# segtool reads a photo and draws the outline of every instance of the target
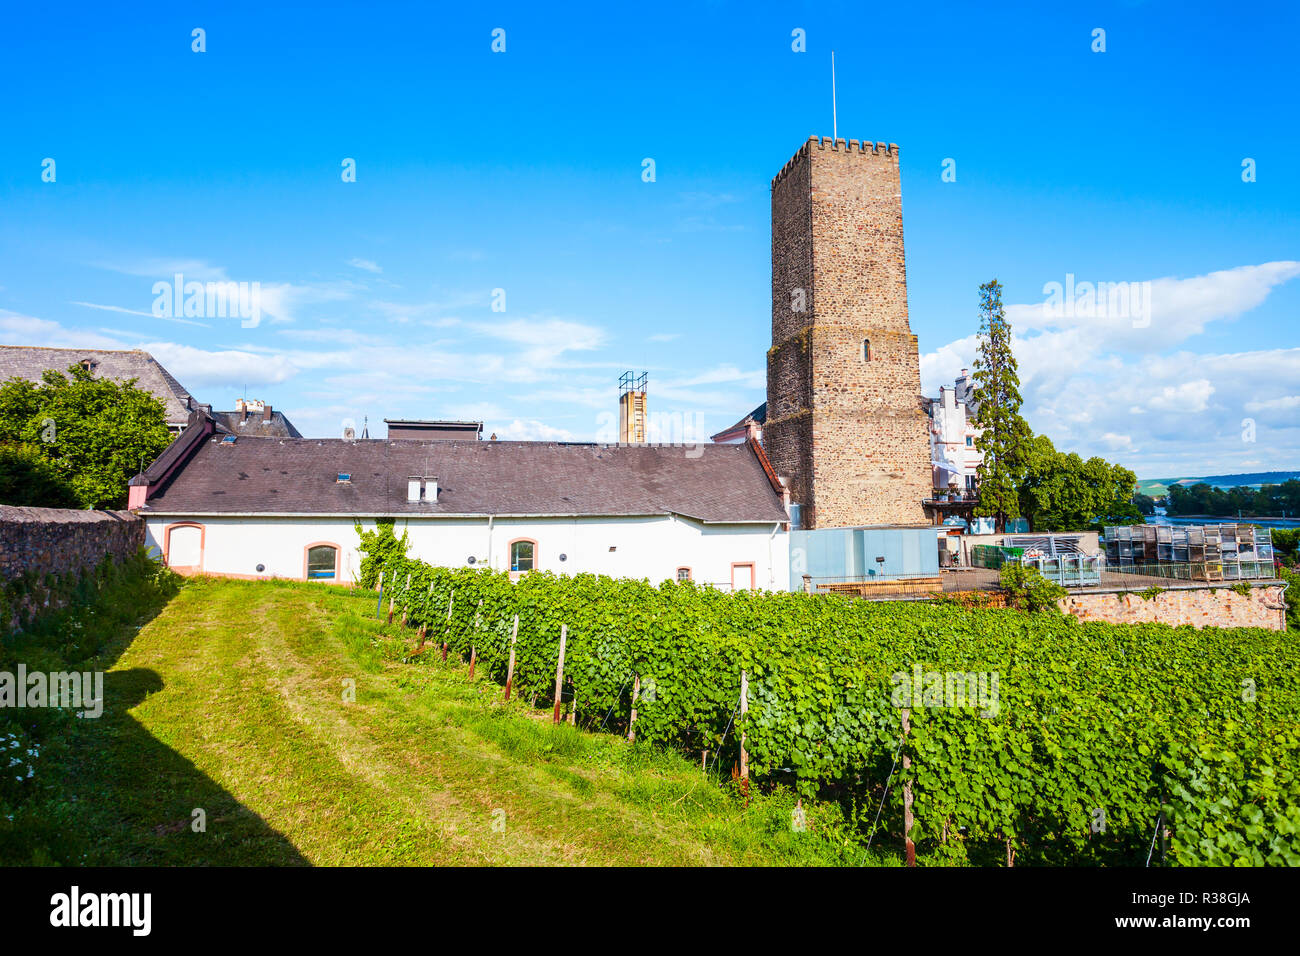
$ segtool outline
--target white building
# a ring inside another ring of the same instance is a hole
[[[350,584],[359,577],[358,527],[373,529],[379,519],[394,519],[396,533],[408,532],[411,556],[445,567],[486,567],[521,574],[534,569],[566,574],[589,572],[657,581],[681,577],[725,588],[789,589],[788,518],[783,491],[758,444],[650,446],[535,442],[277,439],[222,435],[197,413],[196,420],[144,474],[132,480],[130,506],[146,519],[147,541],[176,571],[249,578],[320,579]]]
[[[977,406],[974,400],[974,384],[968,369],[962,369],[952,388],[941,386],[939,399],[929,399],[927,411],[930,417],[930,438],[935,488],[945,492],[954,488],[964,496],[973,495],[978,483],[977,470],[984,457],[974,444],[981,431],[972,425]]]

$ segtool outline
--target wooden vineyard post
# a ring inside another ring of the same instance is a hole
[[[471,644],[471,656],[468,677],[471,681],[474,676],[476,661],[476,635]],[[475,636],[480,627],[481,615],[482,599],[480,599],[476,612],[475,623]]]
[[[904,775],[903,787],[906,860],[909,867],[916,866],[915,846],[911,836],[911,830],[914,822],[912,809],[913,801],[910,772],[911,762],[905,748],[902,760]],[[904,739],[910,734],[910,713],[909,709],[902,709],[901,714]]]
[[[553,723],[558,725],[560,721],[562,690],[563,669],[567,636],[567,624],[563,624],[561,632],[554,696]]]
[[[568,723],[572,726],[576,726],[577,701],[576,696],[576,688],[571,679],[569,682],[572,693],[572,698],[568,718]]]
[[[447,633],[449,629],[454,603],[454,589],[449,595],[449,601],[447,613],[447,622],[444,628],[444,639],[442,643],[442,662],[445,663],[447,659],[448,648]]]
[[[417,652],[423,650],[425,644],[427,633],[427,623],[422,623],[419,630],[418,635],[419,642]],[[431,598],[433,591],[434,584],[431,580],[429,587],[428,595]],[[425,603],[427,608],[428,601]]]
[[[393,575],[393,580],[390,584],[390,599],[389,608],[387,616],[387,623],[391,624],[394,616],[395,596],[396,568]]]
[[[631,742],[635,740],[635,724],[637,715],[636,706],[639,697],[640,685],[640,678],[638,673],[634,677],[634,682],[631,706],[631,711],[629,723],[628,740]]]
[[[518,614],[516,614],[513,621],[511,639],[505,695],[504,699],[508,701],[511,695],[515,662],[515,657],[516,645],[519,622]]]
[[[745,719],[748,709],[748,687],[747,672],[742,670],[741,675],[739,705],[739,711],[741,722],[739,767],[740,777],[742,781],[742,787],[747,796],[749,775],[748,768],[748,758],[746,745]]]
[[[409,600],[404,606],[401,622],[403,627],[405,627],[407,622],[409,609]],[[409,593],[412,576],[409,572],[406,584],[406,593]]]

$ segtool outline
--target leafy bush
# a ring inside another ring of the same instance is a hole
[[[1031,611],[1039,611],[1051,609],[1059,609],[1058,601],[1069,594],[1065,588],[1045,578],[1038,569],[1026,566],[1013,561],[1003,565],[1000,572],[1000,586],[1011,594],[1015,606],[1025,608]]]
[[[1288,564],[1294,565],[1297,559],[1297,550],[1300,545],[1300,528],[1287,529],[1283,528],[1274,528],[1271,533],[1271,538],[1275,551],[1283,557]]]
[[[479,671],[504,682],[515,615],[519,615],[514,684],[521,696],[548,705],[553,693],[561,625],[567,625],[564,701],[576,701],[580,725],[626,733],[634,679],[639,678],[636,739],[717,756],[723,767],[733,765],[743,733],[756,785],[786,781],[804,798],[829,796],[857,807],[884,806],[878,839],[898,840],[903,827],[897,759],[910,757],[916,822],[912,833],[926,862],[1143,863],[1161,805],[1177,796],[1178,834],[1168,860],[1175,864],[1204,862],[1195,848],[1211,837],[1245,860],[1274,861],[1300,847],[1296,834],[1263,835],[1254,816],[1263,776],[1257,768],[1300,765],[1300,669],[1295,646],[1272,632],[1085,623],[1064,616],[913,602],[866,602],[841,596],[743,592],[727,594],[688,582],[647,582],[532,572],[513,584],[503,571],[435,568],[406,558],[385,565],[386,591],[396,610],[462,657],[474,650]],[[993,711],[960,706],[912,705],[907,736],[894,698],[899,676],[919,670],[946,678],[979,673],[995,677]],[[1214,794],[1198,788],[1193,757],[1207,749],[1238,754],[1241,763],[1224,768],[1241,786]],[[1290,783],[1271,791],[1268,820],[1291,820],[1300,795]],[[748,714],[738,715],[741,671],[748,675]],[[1026,575],[1025,592],[1044,602],[1045,590]],[[1099,810],[1105,815],[1105,830],[1091,830]],[[1246,677],[1260,693],[1242,694]],[[1227,792],[1228,807],[1211,808]]]
[[[0,442],[0,504],[62,508],[77,508],[79,503],[70,485],[60,473],[56,465],[46,459],[41,449],[34,444],[17,442]]]
[[[125,507],[128,480],[163,451],[171,441],[163,402],[130,380],[122,382],[97,377],[75,364],[63,374],[48,369],[38,384],[17,377],[0,384],[0,441],[20,443],[46,461],[46,471],[32,472],[29,461],[11,459],[0,470],[10,470],[9,480],[27,500],[20,503],[60,507],[69,493],[80,508]],[[51,497],[30,499],[43,489]]]
[[[364,555],[360,564],[358,583],[364,588],[374,588],[378,582],[380,570],[387,562],[403,559],[409,546],[407,530],[398,538],[394,534],[395,519],[379,519],[375,531],[363,531],[359,523],[354,526],[360,540],[359,549]]]

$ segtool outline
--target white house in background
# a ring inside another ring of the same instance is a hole
[[[357,579],[361,560],[355,526],[373,530],[380,519],[395,519],[397,533],[408,532],[411,556],[446,567],[486,567],[518,574],[537,569],[565,574],[588,572],[658,581],[687,578],[725,588],[789,589],[788,515],[783,490],[758,444],[668,446],[525,442],[273,439],[220,434],[209,417],[197,411],[190,425],[145,473],[132,479],[129,507],[146,519],[147,542],[176,571],[248,578],[318,579],[349,584]]]
[[[977,470],[984,457],[974,444],[981,431],[972,424],[978,406],[974,399],[974,383],[967,368],[962,370],[953,387],[941,386],[939,399],[926,399],[929,416],[934,488],[947,491],[955,484],[959,492],[966,495],[973,494],[977,486]]]

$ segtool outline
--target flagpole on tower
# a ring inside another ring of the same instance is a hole
[[[835,71],[834,52],[832,49],[832,101],[833,123],[833,142],[838,139],[837,130],[836,95],[835,78]]]

